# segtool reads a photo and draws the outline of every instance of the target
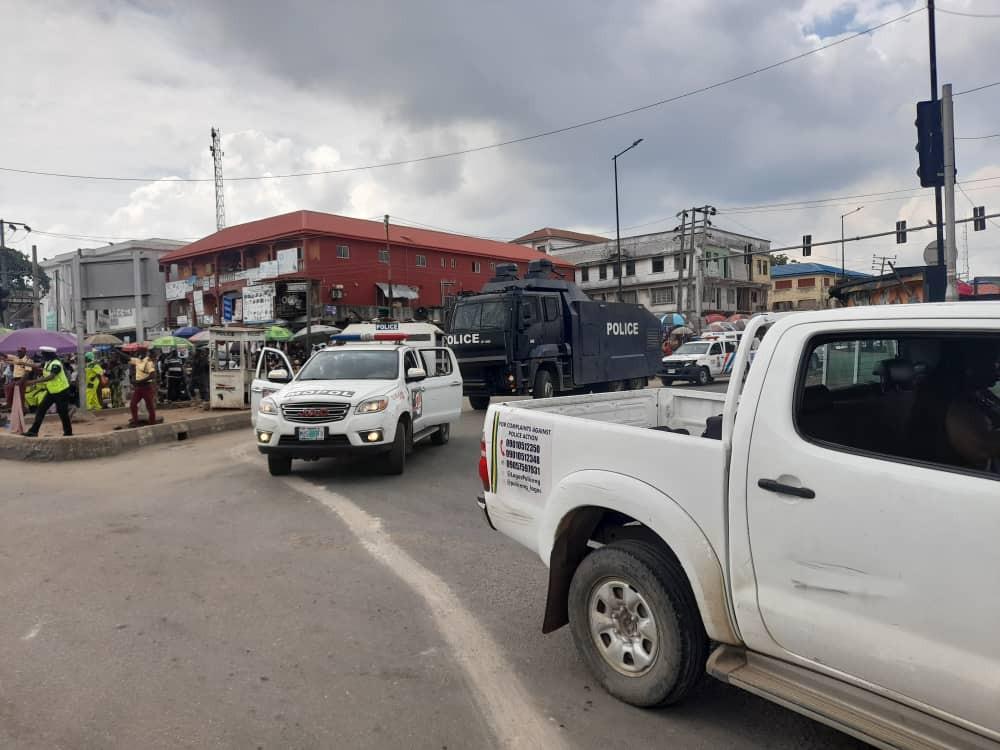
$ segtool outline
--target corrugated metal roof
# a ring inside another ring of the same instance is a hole
[[[522,243],[540,239],[563,239],[575,241],[581,244],[586,243],[602,242],[609,238],[597,235],[577,232],[575,231],[546,227],[517,238],[513,242],[518,243]]]
[[[771,265],[771,278],[779,278],[823,274],[832,274],[840,276],[841,268],[825,264],[812,262],[805,263],[789,263],[782,265]],[[863,280],[873,278],[868,274],[846,269],[845,274],[848,279]]]
[[[160,263],[170,263],[214,252],[308,235],[338,237],[382,243],[386,241],[384,223],[319,212],[301,210],[225,228],[160,258]],[[496,259],[525,262],[545,257],[551,259],[556,266],[571,267],[569,263],[521,245],[393,224],[390,217],[390,241],[393,245],[438,250],[466,255],[485,256]]]

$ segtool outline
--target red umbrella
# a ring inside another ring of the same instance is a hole
[[[141,345],[137,342],[131,342],[120,347],[123,352],[132,353],[136,352]],[[142,346],[149,349],[149,342],[145,342]]]
[[[743,314],[737,313],[729,316],[728,321],[734,323],[740,320],[745,320],[750,316]]]
[[[723,322],[726,320],[726,316],[719,314],[709,314],[705,316],[706,323]]]

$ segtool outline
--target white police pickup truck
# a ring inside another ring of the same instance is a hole
[[[705,336],[700,340],[690,341],[680,346],[676,351],[662,359],[661,381],[664,386],[671,386],[675,380],[683,380],[702,385],[708,384],[718,377],[728,376],[731,371],[739,341],[739,336],[728,335],[715,337]]]
[[[437,446],[449,442],[450,424],[460,417],[462,402],[462,379],[453,352],[445,347],[408,345],[406,332],[388,333],[341,334],[333,337],[335,344],[315,353],[292,379],[289,362],[281,350],[266,348],[262,351],[257,374],[251,388],[252,417],[258,450],[266,456],[271,475],[288,474],[293,459],[314,459],[349,454],[384,454],[387,473],[402,474],[407,456],[415,442],[428,438]]]

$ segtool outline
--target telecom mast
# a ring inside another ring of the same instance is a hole
[[[225,217],[224,194],[222,163],[223,152],[221,148],[221,135],[219,129],[212,127],[211,132],[212,144],[209,151],[213,154],[215,186],[216,218],[217,230],[222,230],[225,226]]]

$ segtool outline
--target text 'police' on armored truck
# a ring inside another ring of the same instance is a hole
[[[464,383],[464,391],[475,409],[487,409],[492,395],[532,394],[539,399],[562,393],[642,388],[661,366],[660,322],[641,305],[593,301],[573,283],[551,278],[553,266],[548,258],[532,261],[523,281],[516,276],[516,266],[498,265],[497,276],[484,286],[482,292],[461,297],[453,312],[447,341],[457,356]]]

